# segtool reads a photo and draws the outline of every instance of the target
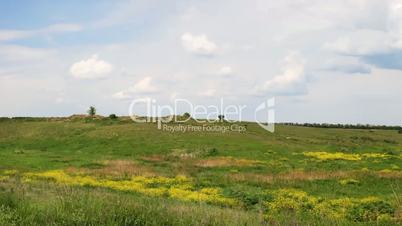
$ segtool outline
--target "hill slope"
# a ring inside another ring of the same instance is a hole
[[[393,130],[367,130],[314,128],[278,125],[274,134],[267,132],[254,123],[243,123],[248,129],[244,132],[170,132],[158,130],[155,124],[133,123],[127,120],[112,120],[106,119],[5,120],[0,122],[0,209],[0,222],[23,224],[28,219],[38,225],[53,224],[87,224],[130,225],[135,224],[168,225],[211,224],[215,225],[250,224],[346,224],[355,223],[374,224],[378,223],[397,224],[401,219],[402,171],[402,135]],[[41,212],[33,211],[34,206],[40,206]]]

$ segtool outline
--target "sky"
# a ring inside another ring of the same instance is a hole
[[[172,104],[176,98],[185,98],[195,104],[204,105],[218,104],[223,97],[225,104],[244,105],[250,106],[243,116],[244,120],[253,120],[255,108],[269,98],[275,97],[275,110],[276,120],[282,122],[312,122],[402,125],[402,2],[398,0],[285,0],[281,1],[267,0],[178,0],[166,1],[149,0],[121,1],[103,0],[71,1],[29,0],[23,1],[3,0],[0,5],[0,116],[65,116],[85,113],[90,105],[94,105],[100,114],[128,115],[128,109],[132,100],[138,98],[153,98],[160,104]]]

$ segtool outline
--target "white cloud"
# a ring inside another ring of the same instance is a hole
[[[205,34],[199,35],[193,35],[190,33],[186,33],[181,36],[181,38],[183,46],[186,50],[196,54],[203,55],[212,55],[216,53],[218,48],[216,44],[208,39],[208,38]]]
[[[177,99],[179,99],[177,98],[181,95],[180,94],[179,92],[174,92],[170,94],[169,99],[172,103],[173,102]]]
[[[335,52],[340,54],[351,55],[368,55],[386,53],[392,50],[395,46],[395,41],[388,33],[381,31],[365,29],[359,29],[361,30],[356,30],[331,42],[324,44],[324,48]]]
[[[126,99],[128,99],[132,97],[127,91],[122,91],[118,92],[114,94],[113,95],[112,97],[116,99],[123,99],[121,100]]]
[[[145,77],[141,80],[136,83],[132,88],[133,90],[131,91],[138,93],[152,93],[157,91],[157,89],[152,83],[152,77],[146,76],[148,77]]]
[[[271,79],[267,81],[262,85],[256,87],[256,95],[262,95],[267,93],[279,95],[288,95],[301,94],[305,92],[306,88],[305,66],[305,62],[303,58],[297,53],[292,53],[285,57],[283,66],[282,70],[282,74],[278,75]]]
[[[55,99],[55,102],[59,104],[63,103],[64,102],[65,102],[64,98],[60,97],[59,97]]]
[[[153,85],[152,81],[152,77],[148,76],[146,77],[145,77],[136,83],[132,86],[125,90],[121,91],[118,92],[113,95],[113,98],[120,99],[128,99],[134,97],[134,95],[139,94],[147,94],[159,92],[157,87]]]
[[[216,90],[214,89],[207,89],[199,93],[199,96],[208,97],[212,97],[216,95]]]
[[[45,60],[43,59],[50,57],[53,53],[54,55],[54,51],[49,49],[35,48],[17,45],[0,45],[0,61],[22,61],[41,60]]]
[[[390,6],[389,14],[388,27],[390,35],[391,36],[393,37],[393,47],[398,48],[396,49],[402,50],[402,4],[399,0],[394,0]]]
[[[233,73],[233,69],[231,67],[227,66],[224,66],[220,68],[218,72],[218,75],[226,76],[234,74]]]
[[[368,74],[372,72],[370,65],[367,64],[359,61],[356,57],[342,57],[344,58],[335,59],[330,61],[324,65],[324,70],[326,70],[345,73],[352,74]]]
[[[98,59],[98,56],[95,54],[89,58],[85,60],[82,60],[73,64],[70,68],[70,72],[75,78],[84,79],[92,79],[103,78],[109,74],[112,71],[113,67],[111,64],[105,61]]]
[[[369,9],[362,15],[360,15],[360,20],[365,19],[365,21],[355,21],[351,20],[351,22],[355,23],[359,26],[355,26],[350,29],[343,31],[339,37],[324,44],[324,48],[339,54],[362,56],[370,56],[387,54],[398,51],[402,51],[402,6],[400,1],[392,0],[387,1],[373,1],[374,5],[364,1],[361,2],[362,7]],[[374,25],[376,21],[380,21],[380,25],[374,26],[370,26],[370,24]],[[376,17],[372,15],[376,13]],[[349,19],[357,19],[353,17]],[[374,17],[375,21],[372,21]]]
[[[71,32],[75,32],[80,31],[84,28],[81,25],[77,24],[62,23],[60,24],[54,24],[44,28],[40,30],[39,29],[40,33],[51,33],[49,34],[56,33]]]
[[[0,41],[7,41],[30,38],[37,36],[45,36],[49,35],[62,33],[67,32],[76,32],[82,30],[82,26],[77,24],[66,24],[62,23],[64,24],[55,24],[42,28],[34,30],[0,30]]]
[[[11,40],[20,39],[24,38],[32,36],[31,35],[31,33],[29,32],[17,30],[0,30],[0,41],[7,41]]]

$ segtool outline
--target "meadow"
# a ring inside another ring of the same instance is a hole
[[[277,125],[275,133],[269,133],[254,123],[240,123],[248,129],[243,132],[170,132],[158,130],[155,123],[135,123],[127,118],[114,119],[97,117],[93,118],[70,117],[66,118],[30,118],[10,119],[4,118],[0,120],[0,225],[402,225],[402,135],[395,130],[322,128],[282,125]]]

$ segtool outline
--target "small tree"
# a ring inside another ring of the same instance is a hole
[[[224,115],[218,115],[218,118],[220,122],[223,122],[224,120]]]
[[[117,118],[116,114],[110,114],[109,117],[111,119],[117,119]]]
[[[94,106],[90,106],[87,112],[90,117],[91,115],[91,117],[95,116],[96,112],[96,108]]]
[[[183,116],[185,119],[189,119],[191,117],[190,113],[187,112],[183,114]]]

